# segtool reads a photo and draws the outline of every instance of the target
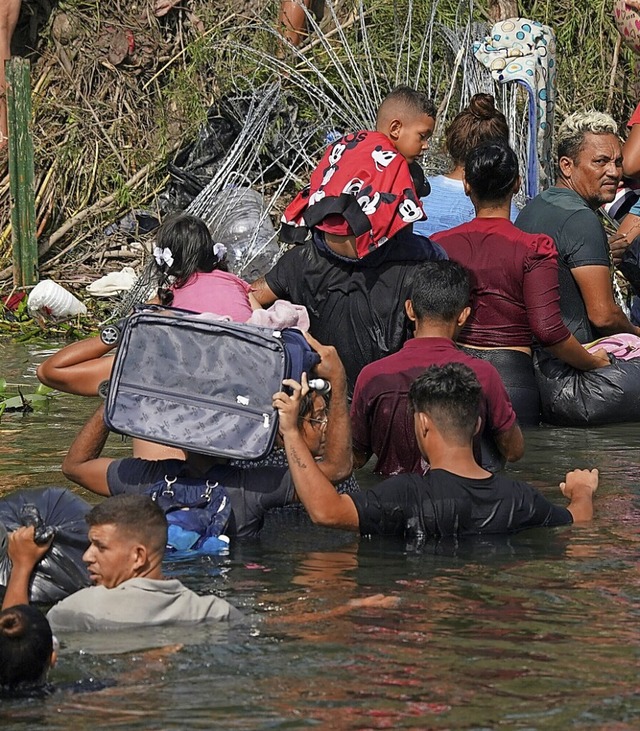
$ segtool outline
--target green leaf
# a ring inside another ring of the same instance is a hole
[[[2,394],[6,391],[7,383],[6,379],[4,378],[0,378],[0,394]]]
[[[0,404],[0,406],[4,406],[4,410],[8,411],[15,410],[23,410],[26,405],[33,409],[42,408],[48,403],[49,399],[44,395],[34,393],[32,394],[28,394],[16,396],[5,400]]]
[[[47,395],[51,393],[54,389],[51,388],[42,383],[40,384],[39,384],[35,392],[38,395]]]

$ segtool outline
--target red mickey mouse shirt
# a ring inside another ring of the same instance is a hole
[[[406,159],[396,151],[388,137],[378,132],[360,131],[344,136],[328,148],[316,170],[312,173],[309,186],[299,193],[283,214],[281,235],[284,240],[293,243],[301,243],[306,239],[309,228],[314,227],[326,233],[342,236],[355,234],[358,257],[362,258],[382,245],[406,226],[426,217],[416,192]]]

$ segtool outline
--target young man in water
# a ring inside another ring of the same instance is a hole
[[[166,579],[162,574],[161,565],[167,540],[167,521],[161,509],[147,496],[130,495],[111,498],[94,507],[87,516],[90,544],[83,557],[94,586],[82,589],[59,602],[49,612],[47,617],[54,632],[103,629],[137,625],[161,625],[179,622],[198,622],[241,618],[240,612],[224,600],[214,595],[200,596],[189,590],[178,579]],[[12,568],[2,608],[29,603],[28,587],[31,575],[36,565],[49,549],[52,541],[41,545],[34,542],[34,527],[21,527],[10,534],[8,552],[12,562]]]
[[[570,501],[567,508],[556,506],[530,485],[488,472],[478,465],[473,454],[473,438],[480,425],[481,386],[471,369],[459,362],[442,366],[432,366],[412,384],[409,397],[413,412],[415,434],[420,450],[432,467],[426,475],[406,474],[395,476],[356,496],[337,495],[331,484],[318,471],[308,450],[296,434],[295,426],[299,401],[307,389],[305,375],[301,384],[291,380],[283,382],[293,393],[274,393],[273,406],[278,409],[285,446],[298,496],[314,522],[321,525],[371,534],[395,535],[418,540],[436,536],[512,532],[535,526],[556,526],[591,520],[593,514],[592,497],[598,485],[598,470],[575,470],[568,473],[559,488]]]
[[[411,333],[402,305],[408,297],[415,262],[446,258],[443,251],[426,238],[413,234],[412,223],[425,217],[408,167],[426,150],[435,125],[436,110],[433,102],[423,94],[407,87],[398,87],[385,98],[378,111],[375,131],[361,131],[347,135],[331,145],[311,177],[310,186],[297,196],[284,213],[281,237],[289,243],[305,244],[286,251],[270,272],[252,284],[253,295],[264,308],[279,298],[307,306],[311,322],[310,332],[322,342],[336,347],[345,365],[350,392],[360,371],[368,363],[398,350]]]
[[[408,395],[412,382],[429,366],[457,362],[466,364],[473,370],[482,386],[481,412],[482,427],[476,438],[476,454],[480,457],[480,434],[494,441],[502,458],[515,462],[524,454],[524,440],[508,395],[496,368],[484,360],[470,356],[456,347],[455,340],[470,315],[470,285],[468,271],[454,261],[443,260],[423,263],[416,269],[411,296],[404,304],[408,317],[415,327],[414,337],[406,341],[400,351],[367,365],[358,376],[351,406],[351,420],[355,468],[363,466],[374,452],[377,458],[374,472],[387,476],[409,472],[424,473],[425,467],[414,433],[413,418],[409,408]]]

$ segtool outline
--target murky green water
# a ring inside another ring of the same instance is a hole
[[[246,627],[177,630],[166,639],[187,643],[179,652],[112,654],[140,636],[112,635],[95,638],[69,637],[52,680],[58,684],[88,676],[116,681],[114,688],[76,695],[64,689],[45,701],[4,703],[0,710],[1,728],[246,729],[326,728],[331,729],[640,729],[639,658],[640,635],[639,520],[640,425],[624,425],[590,430],[540,429],[527,434],[527,456],[515,471],[560,501],[557,481],[572,467],[599,466],[603,477],[596,501],[596,518],[590,527],[528,531],[512,537],[441,542],[416,553],[397,543],[355,540],[351,535],[314,528],[299,515],[271,517],[260,541],[234,545],[229,556],[169,564],[166,570],[200,592],[220,592],[248,614]],[[0,423],[0,491],[64,482],[58,468],[70,441],[97,402],[64,396],[52,400],[48,412],[24,415],[4,414]],[[46,354],[37,348],[2,345],[0,374],[12,382],[34,383],[35,366]],[[361,609],[338,615],[331,613],[350,599],[381,592],[401,599],[396,609]],[[106,448],[112,455],[126,454],[128,448],[113,437]]]

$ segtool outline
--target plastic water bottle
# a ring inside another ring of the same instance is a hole
[[[213,219],[214,223],[210,228],[213,239],[226,244],[229,250],[229,258],[232,271],[250,281],[257,278],[270,269],[279,253],[276,233],[269,216],[265,211],[265,205],[263,197],[259,192],[250,188],[226,188],[213,199],[210,211],[204,216],[205,220]]]
[[[66,319],[78,315],[87,315],[87,309],[84,304],[64,288],[52,280],[42,280],[32,290],[28,298],[28,308],[31,313],[58,320]]]

